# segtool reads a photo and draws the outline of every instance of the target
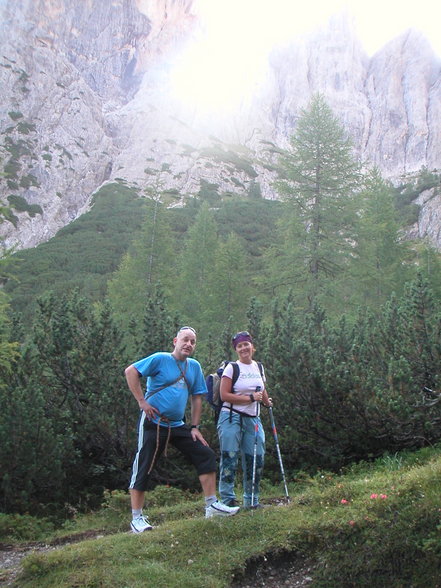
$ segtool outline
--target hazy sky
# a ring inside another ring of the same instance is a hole
[[[267,63],[268,52],[274,44],[310,32],[327,23],[331,15],[344,11],[354,20],[357,35],[368,55],[372,55],[389,41],[411,28],[421,31],[431,44],[436,54],[441,58],[441,0],[420,0],[412,2],[393,0],[354,0],[350,2],[342,0],[271,0],[264,2],[257,0],[195,0],[194,9],[204,24],[200,39],[183,53],[174,71],[174,82],[176,97],[181,100],[210,112],[227,111],[235,107],[240,99],[253,91],[253,87]]]
[[[240,32],[247,37],[254,37],[256,42],[260,36],[262,42],[268,42],[273,38],[287,36],[313,29],[327,20],[329,16],[345,9],[354,16],[359,37],[368,53],[372,54],[390,40],[411,27],[421,30],[427,37],[441,58],[441,38],[440,29],[441,3],[437,0],[420,0],[411,2],[404,0],[304,0],[300,2],[295,0],[271,0],[267,3],[256,0],[194,0],[198,12],[204,15],[207,25],[214,34],[220,30],[236,33]]]

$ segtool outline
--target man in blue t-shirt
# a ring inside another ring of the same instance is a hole
[[[150,472],[169,442],[185,455],[196,468],[205,498],[205,518],[235,515],[239,509],[235,507],[228,507],[216,499],[216,459],[214,451],[210,448],[199,429],[202,406],[202,395],[207,392],[201,365],[192,357],[196,344],[196,331],[192,328],[187,326],[181,328],[173,340],[174,348],[172,353],[158,352],[136,362],[126,368],[125,375],[129,388],[139,405],[141,412],[138,428],[138,446],[132,469],[132,474],[129,486],[131,498],[132,514],[131,530],[135,533],[141,533],[146,530],[151,530],[152,526],[142,511]],[[191,396],[191,426],[184,425],[185,410],[189,395]],[[147,379],[146,392],[142,391],[141,376]]]

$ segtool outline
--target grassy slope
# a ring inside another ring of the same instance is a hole
[[[14,310],[22,312],[29,320],[37,297],[49,289],[59,292],[69,291],[73,288],[78,288],[82,294],[94,300],[103,298],[106,291],[107,279],[117,268],[123,255],[129,247],[134,235],[141,225],[146,201],[139,198],[135,192],[121,185],[110,184],[105,186],[97,193],[91,210],[59,231],[55,237],[35,248],[19,251],[15,255],[18,261],[12,272],[16,279],[8,282],[5,286],[5,291],[9,294]]]
[[[312,586],[340,587],[361,586],[397,588],[407,586],[430,588],[441,586],[441,494],[438,486],[441,476],[441,448],[383,458],[374,464],[363,464],[342,475],[323,473],[311,478],[304,476],[290,483],[291,503],[253,512],[241,512],[235,518],[204,520],[201,497],[177,496],[178,491],[172,488],[157,489],[149,494],[149,514],[157,529],[138,537],[127,533],[128,496],[122,493],[114,493],[100,512],[69,523],[62,534],[91,530],[113,534],[64,547],[45,554],[32,554],[24,560],[24,571],[18,582],[19,587],[58,588],[77,586],[124,587],[151,587],[210,588],[228,586],[244,572],[248,561],[257,561],[264,555],[270,563],[282,553],[296,557],[309,556],[316,562]],[[284,491],[267,486],[264,493],[267,500]]]
[[[37,297],[50,290],[61,293],[77,288],[82,295],[93,301],[102,300],[107,292],[107,282],[119,265],[122,258],[139,232],[148,210],[149,203],[134,191],[120,184],[107,184],[97,193],[91,210],[60,230],[53,238],[37,247],[17,252],[14,257],[17,261],[11,272],[16,278],[7,282],[4,288],[10,298],[12,309],[23,314],[25,322],[29,322],[35,309]],[[248,250],[255,262],[268,246],[273,236],[275,223],[280,214],[280,203],[262,200],[252,201],[239,199],[223,204],[215,213],[220,227],[227,226],[229,231],[236,232],[244,238]],[[198,211],[198,202],[187,207],[167,210],[167,216],[174,235],[183,238]],[[260,271],[260,265],[255,263],[253,271]]]

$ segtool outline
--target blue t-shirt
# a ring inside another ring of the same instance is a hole
[[[147,378],[145,397],[151,405],[158,409],[160,415],[168,419],[169,423],[164,423],[164,425],[175,427],[183,425],[183,421],[189,393],[194,395],[207,393],[206,385],[201,366],[194,358],[188,358],[183,361],[177,361],[171,353],[157,352],[132,364],[142,376]],[[178,363],[184,373],[189,389],[188,389],[183,377],[173,384],[155,393],[159,389],[166,384],[175,381],[181,373],[179,369]],[[160,419],[155,417],[152,421],[156,422]]]

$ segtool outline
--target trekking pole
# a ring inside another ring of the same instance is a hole
[[[274,419],[272,407],[270,405],[269,410],[272,430],[276,446],[280,467],[284,485],[286,497],[289,503],[290,500],[284,469],[282,459],[278,437]]]
[[[256,469],[257,455],[258,433],[258,422],[256,422],[255,425],[254,446],[253,459],[252,482],[251,508],[254,508],[255,480],[256,478]],[[260,386],[256,387],[256,392],[260,392]]]

